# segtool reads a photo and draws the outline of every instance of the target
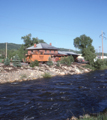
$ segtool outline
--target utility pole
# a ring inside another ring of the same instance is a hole
[[[7,42],[6,44],[6,59],[7,57]]]
[[[105,38],[107,37],[104,37],[105,34],[102,30],[102,34],[99,36],[102,36],[102,60],[104,56],[103,51],[103,38],[107,39]]]
[[[99,57],[101,57],[100,54],[100,50],[101,46],[99,46]]]

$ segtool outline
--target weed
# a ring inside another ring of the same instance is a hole
[[[27,77],[27,75],[26,74],[22,74],[20,77],[20,79],[28,78]]]
[[[49,73],[45,72],[42,76],[45,78],[51,78],[52,77]]]

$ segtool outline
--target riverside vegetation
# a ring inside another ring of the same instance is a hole
[[[99,114],[95,116],[91,116],[88,114],[82,115],[84,116],[79,116],[79,118],[78,118],[74,116],[71,116],[73,117],[69,119],[68,117],[66,120],[107,120],[107,113],[102,113],[104,114]]]
[[[88,64],[84,65],[80,64],[74,62],[74,60],[72,56],[64,57],[59,61],[54,63],[51,61],[51,57],[49,60],[47,63],[48,64],[40,64],[36,59],[33,63],[33,61],[29,64],[23,63],[25,64],[21,64],[21,62],[18,56],[19,55],[15,55],[13,61],[10,62],[10,61],[7,57],[4,61],[4,65],[2,62],[0,65],[0,75],[1,73],[0,83],[12,82],[16,81],[20,81],[36,79],[41,78],[49,78],[53,76],[62,75],[66,75],[71,74],[69,75],[78,74],[82,74],[86,72],[89,72],[96,69],[102,69],[107,68],[107,60],[97,60],[92,66]]]
[[[51,59],[46,63],[48,64],[40,64],[37,60],[33,62],[29,63],[31,64],[22,63],[22,65],[19,59],[18,55],[16,55],[13,60],[13,61],[10,62],[10,61],[7,57],[4,61],[4,65],[2,62],[0,65],[0,72],[1,76],[0,79],[0,83],[12,82],[16,81],[20,81],[36,79],[41,78],[48,78],[52,76],[62,75],[66,75],[71,74],[69,75],[77,74],[81,74],[86,72],[90,72],[91,70],[92,69],[84,68],[79,64],[75,63],[72,62],[74,61],[72,56],[62,58],[60,62],[54,63],[51,61]]]

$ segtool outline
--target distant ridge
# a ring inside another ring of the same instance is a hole
[[[21,46],[21,44],[9,43],[7,43],[7,49],[10,50],[15,49],[13,50],[18,50]],[[0,49],[5,49],[6,47],[6,43],[0,43]]]
[[[18,50],[20,48],[22,44],[9,43],[7,43],[7,49],[10,50],[15,49],[13,50]],[[69,51],[77,53],[82,53],[80,51],[76,51],[71,49],[63,48],[59,48],[60,51]],[[6,43],[0,43],[0,49],[5,49],[6,47]]]

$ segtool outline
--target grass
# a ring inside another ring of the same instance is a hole
[[[22,74],[20,77],[20,79],[28,78],[27,77],[27,75],[26,74]]]
[[[80,119],[78,120],[107,120],[107,114],[102,114],[104,115],[99,115],[96,117],[92,117]]]
[[[52,76],[48,73],[45,72],[42,76],[44,77],[42,78],[51,78]]]

